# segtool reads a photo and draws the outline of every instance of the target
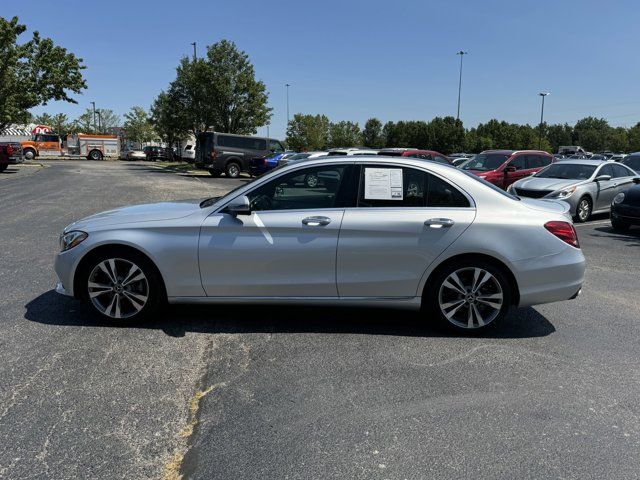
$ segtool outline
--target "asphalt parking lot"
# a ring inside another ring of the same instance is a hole
[[[272,307],[172,307],[150,324],[124,326],[104,325],[82,304],[54,293],[53,258],[58,249],[58,233],[71,221],[102,210],[128,204],[218,195],[245,181],[179,174],[144,163],[68,161],[51,161],[39,166],[17,166],[0,175],[0,277],[3,291],[0,322],[0,478],[165,478],[232,479],[386,478],[393,479],[454,478],[637,478],[640,471],[640,300],[638,294],[640,263],[640,228],[623,235],[613,233],[605,215],[576,228],[588,263],[583,295],[572,301],[512,311],[502,327],[479,338],[453,336],[434,328],[419,314],[386,310]]]

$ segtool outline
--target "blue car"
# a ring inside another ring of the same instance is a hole
[[[289,151],[285,151],[268,156],[260,157],[256,157],[251,160],[249,168],[249,172],[251,176],[258,176],[263,174],[277,167],[279,160],[284,159],[288,157],[296,154],[296,152]]]

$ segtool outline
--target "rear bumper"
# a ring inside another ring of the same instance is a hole
[[[528,306],[566,300],[576,298],[580,292],[584,281],[585,265],[585,260],[581,250],[568,246],[562,252],[540,258],[535,258],[514,262],[513,266],[520,293],[520,299],[519,306]]]
[[[10,156],[10,157],[0,160],[0,164],[19,164],[24,162],[24,157],[22,156]]]

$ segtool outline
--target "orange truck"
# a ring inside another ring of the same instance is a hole
[[[66,140],[62,141],[61,137],[57,134],[39,127],[34,132],[31,140],[23,141],[21,143],[25,160],[31,160],[38,156],[83,157],[93,160],[101,160],[106,157],[118,158],[120,154],[120,142],[118,136],[114,135],[89,135],[85,134],[67,135]]]

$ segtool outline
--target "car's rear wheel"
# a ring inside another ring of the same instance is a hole
[[[101,316],[111,321],[125,321],[129,322],[140,320],[155,313],[165,298],[162,281],[156,269],[147,258],[140,254],[127,250],[114,249],[93,257],[85,266],[83,279],[81,284],[83,289],[82,294],[96,312]]]
[[[508,279],[502,270],[491,263],[484,261],[465,260],[452,263],[439,270],[429,285],[429,290],[426,294],[426,306],[435,315],[441,324],[460,332],[479,332],[496,325],[507,315],[511,302],[511,287]]]
[[[591,201],[588,197],[584,196],[579,201],[576,209],[576,213],[575,218],[577,222],[583,223],[587,221],[591,215],[592,209],[592,205]]]
[[[92,150],[89,154],[89,159],[96,161],[102,160],[103,156],[101,151],[97,150]]]
[[[235,162],[231,162],[226,165],[225,173],[227,177],[232,178],[237,178],[240,176],[241,172],[241,168],[239,164]]]

